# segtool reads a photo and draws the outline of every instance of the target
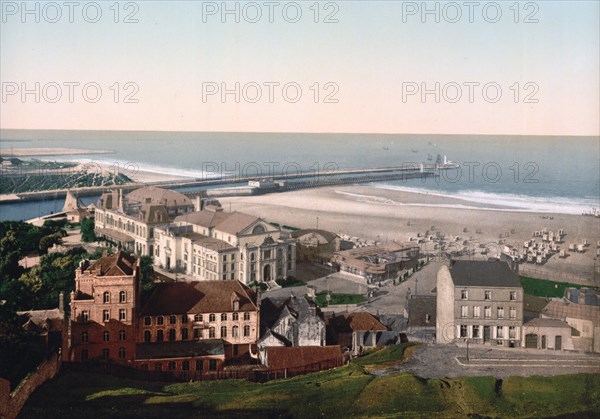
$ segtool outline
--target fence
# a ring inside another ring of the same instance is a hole
[[[0,418],[12,419],[16,418],[25,403],[31,394],[42,384],[56,375],[60,369],[61,365],[60,357],[59,353],[53,353],[50,358],[41,363],[35,371],[26,376],[12,393],[10,391],[10,384],[7,380],[0,379]]]

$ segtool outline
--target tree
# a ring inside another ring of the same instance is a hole
[[[154,274],[153,265],[153,258],[150,256],[140,256],[140,279],[142,292],[146,292],[151,290],[153,285],[153,278]]]
[[[85,242],[93,242],[97,240],[94,230],[95,224],[94,225],[94,220],[88,218],[84,218],[81,222],[81,233],[82,241]]]
[[[46,236],[42,237],[39,244],[39,248],[40,254],[47,254],[49,248],[53,246],[55,244],[62,244],[62,235],[60,232],[56,232]]]

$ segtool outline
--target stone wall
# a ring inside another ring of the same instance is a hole
[[[5,419],[15,419],[31,394],[42,384],[56,375],[60,369],[60,354],[54,353],[49,359],[41,363],[35,371],[26,376],[12,393],[10,391],[10,383],[6,380],[0,378],[0,418]]]

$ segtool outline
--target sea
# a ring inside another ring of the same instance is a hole
[[[9,156],[11,148],[30,148],[53,147],[113,151],[107,154],[35,156],[41,160],[86,162],[91,168],[95,163],[106,164],[133,177],[138,170],[203,179],[248,176],[282,179],[291,174],[301,173],[313,176],[316,171],[327,171],[331,177],[340,169],[360,169],[433,163],[438,159],[455,162],[460,167],[444,171],[436,178],[401,180],[367,184],[371,189],[368,194],[369,199],[383,199],[382,190],[397,190],[462,199],[466,208],[472,207],[493,209],[501,206],[506,210],[548,213],[580,214],[600,208],[600,137],[452,135],[260,133],[135,132],[131,131],[55,131],[1,130],[0,135],[0,154]],[[0,220],[24,220],[60,211],[63,199],[50,199],[43,201],[0,204]],[[98,196],[82,197],[84,203],[95,202]],[[354,194],[353,199],[364,200],[365,196]],[[448,206],[441,201],[439,208]]]

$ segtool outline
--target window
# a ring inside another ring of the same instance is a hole
[[[250,336],[250,327],[249,325],[245,325],[243,331],[243,335],[246,337]]]
[[[182,369],[183,371],[187,371],[191,368],[190,367],[189,361],[183,361],[182,364]]]
[[[431,320],[431,316],[430,314],[426,314],[425,317],[425,323],[428,324],[429,324]]]
[[[82,331],[81,338],[81,342],[83,343],[87,343],[88,341],[88,333],[89,332],[85,331],[83,333]]]
[[[461,325],[460,328],[460,336],[461,338],[465,338],[468,337],[468,329],[467,325]]]
[[[122,347],[120,349],[119,347],[118,353],[119,359],[125,359],[125,349],[126,348]]]
[[[120,330],[119,333],[119,339],[120,341],[124,341],[126,336],[124,330]]]
[[[484,317],[489,319],[490,317],[491,319],[491,308],[490,306],[486,306],[485,308],[484,306]]]
[[[170,317],[169,315],[169,324],[176,324],[177,320],[176,316],[175,315],[171,315]]]
[[[468,291],[466,290],[461,290],[461,299],[463,300],[467,300],[468,298]]]
[[[222,326],[221,329],[221,338],[226,338],[227,336],[227,328],[226,326]]]
[[[504,318],[504,308],[502,307],[498,307],[497,310],[497,315],[499,319]]]
[[[516,319],[516,309],[515,307],[511,307],[509,311],[510,319]]]
[[[217,370],[217,360],[211,359],[209,361],[209,369],[213,371],[216,370]]]
[[[89,321],[89,312],[88,310],[84,310],[83,312],[82,310],[82,320],[85,322]]]
[[[514,339],[516,336],[516,328],[513,326],[509,326],[509,337],[510,339]]]
[[[125,321],[126,319],[126,310],[124,309],[119,309],[119,320],[121,321]]]
[[[151,325],[151,317],[147,316],[144,319],[144,325],[148,326]]]
[[[491,300],[491,291],[484,291],[484,299],[487,300]]]
[[[87,361],[88,359],[88,351],[87,349],[83,349],[81,352],[81,361]]]
[[[103,310],[103,320],[104,322],[108,322],[110,319],[110,311],[108,310]]]
[[[512,301],[516,301],[517,299],[517,292],[515,291],[511,291],[510,294],[510,300]]]
[[[227,319],[227,313],[222,313],[221,316],[221,321],[226,321]]]
[[[104,348],[102,351],[102,359],[105,360],[105,361],[109,359],[109,350],[108,348]]]
[[[478,325],[474,325],[473,328],[473,338],[480,338],[480,326]]]
[[[197,328],[194,328],[193,331],[195,340],[196,339],[201,339],[202,337],[202,333],[201,329]]]
[[[187,328],[183,328],[182,330],[181,328],[181,336],[182,340],[187,340],[188,338],[188,330]]]
[[[461,317],[464,318],[468,317],[468,306],[461,306]]]
[[[169,341],[175,341],[176,339],[176,330],[172,328],[170,329],[169,330]]]
[[[203,320],[203,315],[201,314],[196,314],[194,317],[194,321],[197,322],[202,322]]]
[[[236,324],[236,326],[233,326],[232,331],[232,337],[238,337],[239,335],[239,328]]]
[[[237,321],[239,320],[239,313],[235,312],[232,315],[232,320]],[[234,303],[234,310],[235,308],[235,301]]]
[[[244,312],[244,320],[250,320],[250,313],[248,312]]]
[[[497,326],[497,338],[503,338],[503,326]]]
[[[215,327],[210,327],[209,330],[209,338],[215,338]]]
[[[144,342],[146,343],[150,343],[151,341],[151,331],[149,330],[145,330],[144,333]]]
[[[157,332],[157,336],[156,341],[159,342],[163,342],[164,338],[164,334],[163,330],[158,330]]]
[[[216,321],[216,316],[213,312],[213,314],[210,314],[209,317],[209,321],[212,322]]]
[[[196,360],[195,365],[195,369],[198,371],[202,371],[203,369],[203,361],[201,360]]]
[[[474,306],[473,309],[473,317],[475,318],[479,318],[480,316],[480,306]]]
[[[119,296],[119,302],[121,303],[125,303],[126,301],[126,295],[125,291],[120,291]]]
[[[181,318],[181,323],[184,324],[188,323],[188,316],[186,315],[182,315]]]
[[[168,362],[168,370],[170,371],[174,371],[176,368],[176,363],[175,361],[172,361]]]
[[[109,331],[104,331],[103,334],[103,341],[105,341],[105,342],[110,340],[110,336]]]
[[[103,303],[110,303],[110,293],[107,291],[106,290],[103,294]]]
[[[156,319],[156,324],[158,325],[162,325],[164,324],[164,320],[163,316],[158,316]]]
[[[156,363],[155,366],[155,370],[158,371],[162,371],[162,363]]]

